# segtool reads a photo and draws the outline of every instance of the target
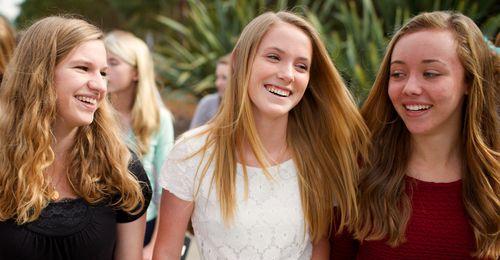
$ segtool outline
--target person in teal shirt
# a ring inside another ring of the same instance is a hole
[[[157,175],[165,160],[168,152],[173,146],[174,136],[172,115],[164,106],[155,83],[154,66],[151,54],[145,42],[129,32],[115,30],[106,35],[105,40],[108,62],[108,92],[111,103],[118,113],[125,135],[126,141],[130,148],[139,155],[153,187],[153,199],[147,211],[147,222],[143,253],[146,258],[150,258],[154,244],[155,225],[157,220],[159,200],[161,192],[157,182]]]

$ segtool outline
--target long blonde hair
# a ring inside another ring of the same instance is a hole
[[[50,201],[51,185],[45,170],[56,160],[52,146],[55,142],[52,129],[56,116],[56,96],[54,84],[54,72],[56,65],[81,43],[91,40],[102,39],[102,32],[96,27],[80,19],[57,17],[47,17],[35,23],[27,29],[15,52],[4,79],[0,95],[0,155],[0,221],[12,218],[19,224],[35,221]],[[94,115],[94,120],[90,125],[80,127],[77,132],[74,145],[68,156],[66,167],[66,175],[76,194],[90,203],[109,201],[116,195],[120,195],[121,199],[112,204],[132,213],[137,213],[145,202],[139,183],[127,169],[130,156],[128,149],[120,140],[118,125],[108,102],[104,99],[100,104]]]
[[[395,110],[388,96],[387,90],[388,86],[391,55],[395,45],[403,36],[426,29],[446,30],[452,32],[457,42],[457,53],[465,71],[465,79],[470,88],[465,102],[462,132],[462,140],[466,169],[463,179],[463,201],[473,229],[477,248],[473,255],[481,258],[485,257],[498,259],[500,252],[499,236],[500,232],[500,223],[499,219],[500,205],[499,197],[500,191],[500,132],[496,109],[495,99],[498,94],[498,79],[495,79],[496,62],[498,62],[488,48],[479,29],[470,18],[458,13],[438,11],[417,15],[405,24],[392,38],[372,89],[362,109],[362,114],[372,132],[372,140],[373,146],[370,153],[371,165],[369,163],[362,173],[359,195],[360,213],[357,235],[361,240],[386,239],[389,245],[396,246],[402,243],[411,212],[411,202],[405,190],[405,179],[410,149],[409,132]]]
[[[248,142],[260,165],[265,169],[268,164],[264,154],[264,148],[258,136],[252,113],[252,104],[248,95],[248,90],[252,64],[255,58],[257,49],[266,32],[277,23],[283,22],[295,26],[304,32],[310,39],[313,49],[312,63],[310,67],[310,82],[302,100],[289,112],[289,123],[287,131],[287,145],[291,148],[294,162],[298,169],[298,179],[306,224],[313,239],[318,239],[329,233],[334,216],[334,204],[338,207],[340,214],[338,226],[342,227],[352,224],[357,215],[356,194],[356,185],[358,173],[357,155],[366,155],[366,147],[368,139],[368,131],[358,111],[354,101],[329,57],[324,45],[315,29],[300,16],[288,12],[267,12],[252,20],[244,29],[232,53],[230,82],[224,98],[221,110],[204,133],[208,134],[207,141],[200,151],[206,160],[201,162],[201,176],[204,177],[210,164],[214,163],[215,167],[212,181],[216,187],[222,215],[226,224],[231,222],[236,210],[235,193],[236,167],[238,155],[242,155],[242,143]],[[248,179],[245,167],[243,172],[246,194],[248,187]],[[213,148],[210,153],[206,152]]]
[[[138,78],[136,88],[136,93],[131,113],[131,127],[137,139],[137,151],[142,157],[149,151],[150,145],[150,139],[152,135],[159,130],[160,124],[160,105],[158,101],[154,70],[154,66],[152,57],[148,47],[143,41],[131,33],[123,31],[116,30],[106,34],[104,40],[107,50],[118,56],[137,70]]]
[[[12,56],[15,48],[15,33],[13,29],[6,19],[2,16],[0,16],[0,81],[1,83],[1,78],[6,68],[8,62]]]

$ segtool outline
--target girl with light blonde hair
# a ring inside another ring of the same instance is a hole
[[[0,90],[0,172],[0,259],[140,259],[145,223],[145,213],[151,194],[148,179],[139,161],[132,157],[126,146],[120,139],[118,125],[106,98],[106,51],[102,40],[103,34],[98,28],[80,19],[61,17],[50,17],[39,20],[27,29],[14,53]]]
[[[153,187],[153,200],[147,211],[147,219],[144,255],[151,257],[154,244],[152,240],[157,220],[157,206],[162,191],[157,182],[157,175],[166,158],[167,153],[174,144],[174,135],[172,117],[169,111],[164,107],[155,82],[154,66],[152,57],[148,47],[145,42],[131,33],[125,31],[115,30],[105,36],[104,41],[108,54],[108,96],[111,103],[118,113],[129,147],[137,152],[144,166]]]
[[[357,182],[358,160],[365,154],[368,132],[353,100],[331,60],[316,30],[300,16],[289,12],[268,12],[257,17],[245,27],[232,53],[230,83],[224,95],[222,109],[208,125],[184,134],[173,148],[160,176],[160,183],[164,189],[162,197],[160,226],[153,259],[179,259],[186,227],[191,217],[202,259],[327,259],[329,252],[327,238],[331,230],[335,205],[339,214],[338,227],[350,227],[355,221],[357,211],[355,186]]]

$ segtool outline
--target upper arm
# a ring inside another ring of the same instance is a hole
[[[153,256],[154,259],[180,259],[182,247],[184,242],[184,238],[187,227],[194,208],[194,202],[185,201],[177,197],[167,190],[163,190],[161,201],[160,212],[161,217],[159,222],[159,226]]]
[[[142,251],[144,238],[146,219],[146,214],[143,214],[141,217],[131,222],[125,223],[117,223],[117,239],[114,254],[114,259],[135,260],[142,259]]]

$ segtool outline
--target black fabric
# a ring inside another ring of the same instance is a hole
[[[153,219],[146,222],[146,228],[145,233],[143,246],[144,246],[148,245],[151,241],[154,231],[154,230],[156,223],[156,218]]]
[[[121,210],[117,210],[117,214],[116,221],[119,223],[124,223],[131,222],[137,219],[143,215],[147,210],[147,209],[152,197],[152,188],[146,173],[138,157],[132,152],[132,159],[129,165],[129,170],[134,174],[141,185],[142,191],[145,197],[146,204],[145,204],[140,213],[141,214],[133,215]],[[114,198],[115,202],[118,198]]]
[[[129,165],[129,169],[141,183],[146,202],[141,213],[133,216],[121,210],[113,208],[107,202],[93,205],[89,204],[82,199],[67,200],[51,203],[44,209],[37,220],[28,224],[18,226],[12,219],[0,223],[0,259],[33,260],[57,260],[61,259],[84,260],[92,259],[99,260],[113,260],[113,252],[116,241],[116,223],[130,222],[140,217],[145,213],[151,197],[151,190],[147,176],[138,160],[133,160]]]

